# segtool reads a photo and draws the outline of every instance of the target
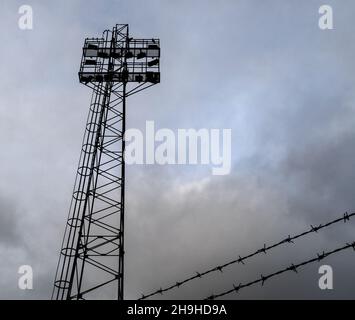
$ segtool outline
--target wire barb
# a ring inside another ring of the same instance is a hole
[[[245,264],[242,257],[239,255],[238,258],[237,263],[242,263],[244,266]]]
[[[265,246],[257,251],[259,253],[263,252],[265,255],[267,252],[266,244],[263,245]]]
[[[294,264],[290,264],[292,265],[287,269],[294,271],[296,273],[298,273],[296,266]]]
[[[324,250],[322,254],[318,254],[317,252],[318,260],[319,261],[323,260],[326,256],[326,254],[324,252]]]
[[[346,212],[346,214],[345,212],[343,216],[344,222],[345,223],[350,220],[350,218],[348,212]]]
[[[242,286],[241,287],[241,283],[237,286],[236,286],[233,284],[234,289],[236,293],[238,293]]]
[[[290,243],[294,244],[294,241],[293,243],[292,239],[290,235],[287,236],[289,237],[284,240],[283,239],[283,243]]]
[[[323,228],[322,227],[321,223],[318,227],[315,227],[311,225],[311,229],[313,233],[314,232],[317,233],[319,229]]]
[[[267,277],[264,277],[261,273],[261,285],[263,286],[265,282],[267,279]]]
[[[223,266],[218,266],[215,268],[221,272],[223,272]]]

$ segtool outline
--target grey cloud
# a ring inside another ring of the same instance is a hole
[[[128,127],[144,128],[146,120],[155,120],[157,127],[182,128],[233,128],[233,171],[229,177],[211,177],[209,168],[197,167],[133,166],[127,167],[127,225],[126,292],[128,298],[180,279],[186,275],[224,261],[237,254],[244,254],[263,245],[304,229],[311,223],[321,223],[355,207],[353,194],[354,134],[354,57],[352,1],[328,1],[335,11],[335,30],[323,32],[318,29],[318,8],[323,1],[249,1],[148,1],[76,1],[51,2],[30,1],[34,9],[34,31],[24,32],[17,29],[17,11],[20,1],[5,1],[1,3],[0,40],[8,46],[0,54],[2,68],[0,110],[0,141],[1,147],[0,190],[7,203],[0,213],[2,256],[10,257],[6,264],[2,263],[1,298],[49,298],[67,213],[86,116],[90,92],[77,83],[77,70],[84,38],[98,35],[106,28],[118,22],[129,22],[133,36],[160,36],[162,45],[162,84],[129,99]],[[192,284],[167,296],[175,298],[200,298],[227,287],[241,279],[249,279],[313,255],[317,252],[351,240],[354,228],[348,223],[255,260],[245,268],[233,268],[229,271]],[[239,298],[354,298],[354,291],[346,276],[354,266],[353,256],[345,253],[328,260],[336,272],[336,286],[332,293],[321,292],[317,286],[317,265],[312,266],[298,275],[284,276],[261,288],[248,289]],[[32,264],[35,271],[35,291],[19,292],[16,287],[18,265],[24,263]],[[17,64],[8,63],[10,55]]]
[[[19,210],[16,208],[14,203],[12,203],[8,200],[1,197],[0,200],[0,246],[13,246],[21,242],[21,234],[18,228],[18,217],[20,214]]]

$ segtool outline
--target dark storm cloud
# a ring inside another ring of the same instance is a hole
[[[6,264],[2,263],[1,298],[49,298],[73,183],[90,93],[77,83],[77,71],[84,37],[98,36],[103,30],[118,22],[129,22],[134,37],[160,36],[162,43],[162,84],[129,99],[128,127],[144,128],[146,120],[154,120],[159,128],[233,128],[233,170],[230,176],[215,177],[210,175],[210,168],[199,167],[131,166],[127,167],[126,293],[128,298],[136,298],[139,294],[182,279],[187,275],[244,254],[291,234],[302,231],[310,224],[322,223],[355,208],[353,184],[355,124],[354,109],[355,101],[353,21],[351,14],[354,4],[350,1],[328,1],[334,8],[335,31],[320,31],[318,27],[318,11],[321,1],[184,1],[135,1],[107,1],[103,4],[92,1],[65,1],[49,4],[31,0],[35,15],[33,32],[22,32],[17,29],[17,9],[20,2],[2,2],[1,41],[9,44],[0,56],[6,62],[9,55],[17,59],[15,71],[11,63],[1,63],[5,77],[0,77],[1,93],[0,141],[1,145],[0,190],[8,204],[1,206],[1,255],[8,257]],[[349,223],[298,242],[292,247],[276,249],[273,254],[257,258],[244,268],[234,268],[190,285],[167,296],[174,298],[201,298],[244,280],[249,280],[294,262],[311,257],[317,252],[350,241],[354,228]],[[318,290],[318,265],[313,266],[296,276],[284,276],[266,286],[248,289],[240,298],[354,298],[354,291],[347,277],[354,265],[354,257],[345,253],[329,260],[336,275],[335,289],[329,294]],[[35,274],[34,289],[31,293],[17,290],[17,267],[22,264],[32,264]]]
[[[21,242],[21,235],[20,231],[18,227],[18,221],[19,211],[15,208],[14,204],[0,196],[0,246],[13,246]]]
[[[285,180],[288,184],[289,192],[290,209],[294,212],[307,212],[310,214],[314,214],[314,218],[320,218],[325,216],[329,216],[336,211],[344,211],[352,210],[355,206],[353,182],[355,177],[353,170],[355,151],[351,146],[354,140],[355,136],[354,132],[349,132],[328,140],[327,143],[321,142],[314,145],[305,146],[300,150],[293,150],[289,155],[282,168],[285,175]]]

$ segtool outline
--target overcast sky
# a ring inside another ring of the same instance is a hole
[[[310,224],[319,224],[355,210],[355,147],[355,76],[354,1],[282,0],[203,0],[25,1],[2,0],[0,4],[1,75],[0,88],[0,299],[49,299],[67,216],[90,98],[90,90],[78,82],[77,75],[84,37],[96,37],[117,23],[129,23],[132,37],[161,38],[161,83],[128,100],[127,125],[131,128],[144,128],[146,120],[154,120],[157,128],[232,128],[232,172],[226,176],[212,176],[209,166],[131,166],[127,169],[125,298],[134,299],[154,289],[167,286],[192,274],[250,252],[308,228]],[[342,224],[250,260],[245,266],[234,266],[158,298],[201,298],[232,288],[233,283],[247,282],[284,267],[313,257],[318,252],[332,249],[354,240],[354,222]],[[225,297],[230,299],[313,298],[355,298],[355,254],[349,250],[331,257],[323,262],[332,266],[334,273],[334,290],[323,291],[318,288],[318,264],[307,266],[298,274],[285,274],[266,283]],[[18,28],[18,7],[23,4],[31,4],[34,14],[34,29],[26,32]],[[34,272],[34,288],[31,292],[18,289],[18,267],[31,264]],[[323,4],[332,5],[334,15],[334,30],[319,30],[319,7]]]

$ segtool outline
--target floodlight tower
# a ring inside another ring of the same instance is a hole
[[[116,298],[121,301],[124,297],[124,234],[125,164],[124,159],[125,143],[123,137],[126,127],[126,98],[160,82],[160,44],[158,39],[134,39],[129,36],[129,28],[127,24],[118,24],[111,30],[105,30],[101,38],[85,38],[79,74],[79,81],[92,89],[92,95],[71,204],[55,278],[52,299],[81,299]]]

